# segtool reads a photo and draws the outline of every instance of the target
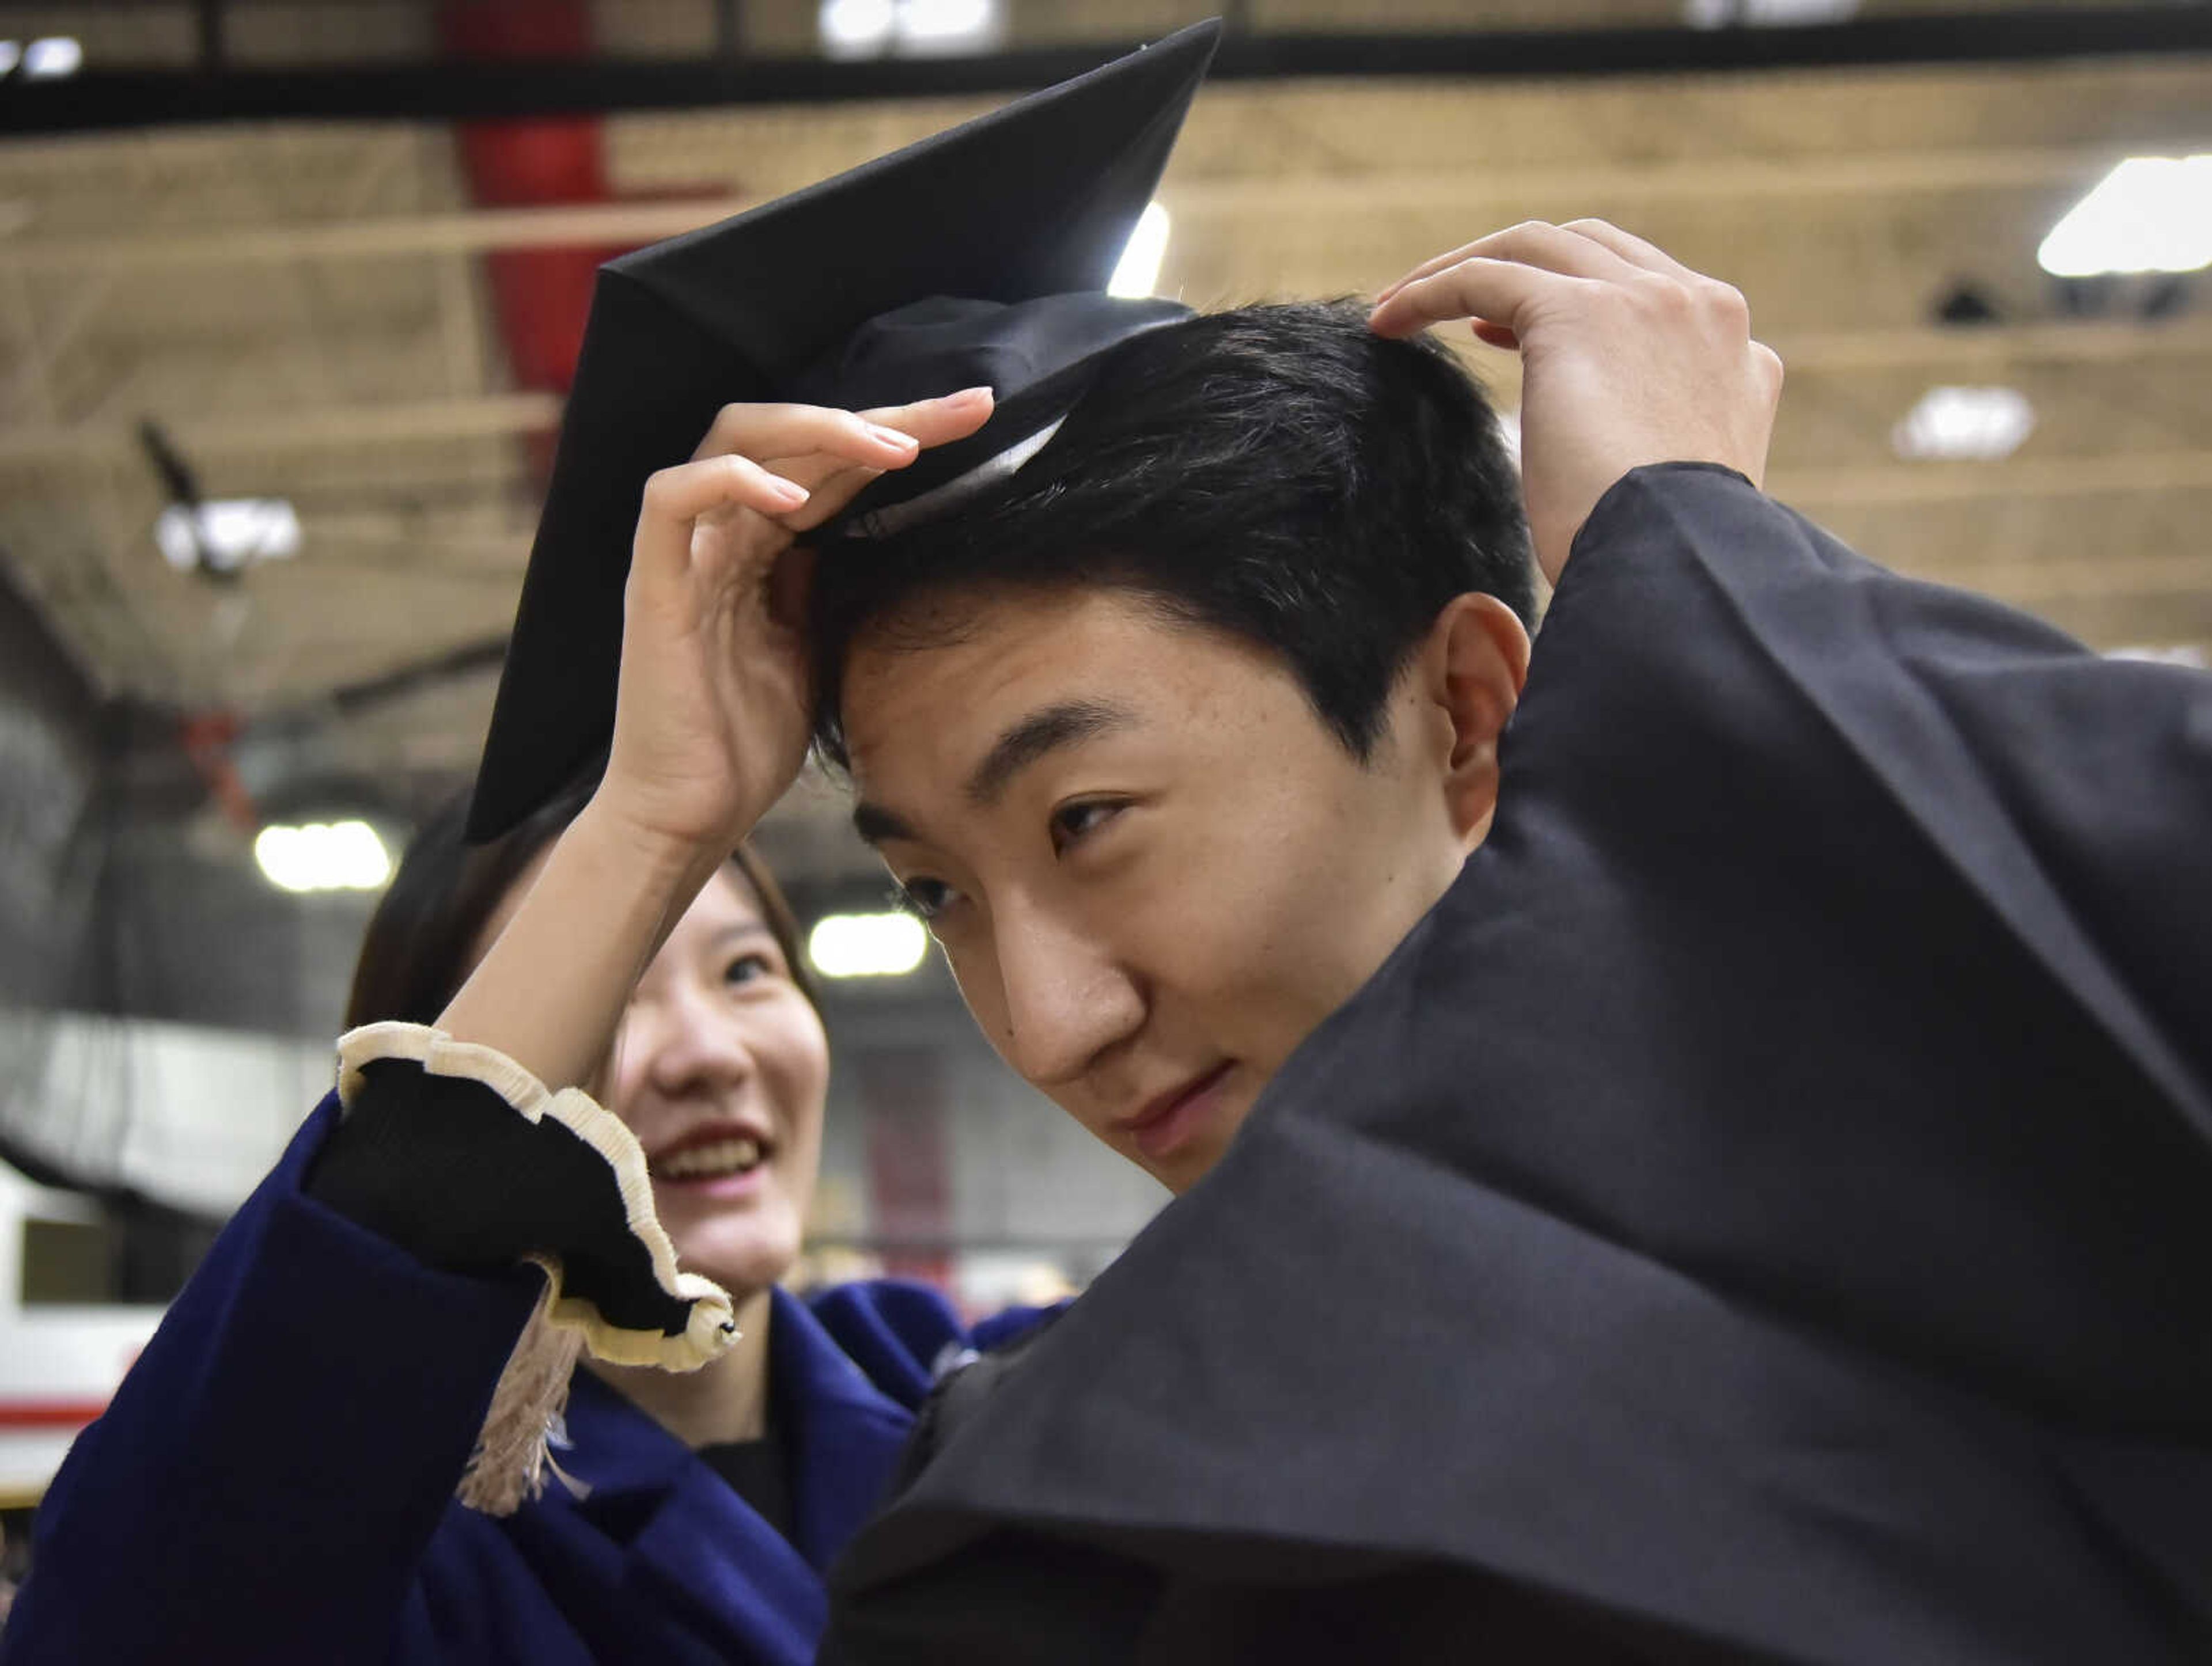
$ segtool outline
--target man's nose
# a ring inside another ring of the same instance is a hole
[[[1143,994],[1135,979],[1109,947],[1075,925],[1040,912],[1019,910],[1000,919],[995,942],[1005,1013],[1001,1051],[1021,1075],[1043,1090],[1075,1080],[1103,1053],[1136,1033],[1144,1020]]]

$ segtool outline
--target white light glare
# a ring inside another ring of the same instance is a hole
[[[2036,422],[2033,408],[2024,395],[2011,388],[1938,385],[1930,389],[1893,431],[1893,445],[1900,457],[1913,459],[1998,459],[2009,455],[2024,441]]]
[[[19,42],[12,39],[0,39],[0,78],[13,72],[21,60],[22,51]]]
[[[2203,646],[2192,644],[2125,646],[2107,651],[2106,657],[2110,659],[2145,662],[2181,666],[2197,669],[2212,669],[2212,656]]]
[[[279,500],[234,500],[204,502],[194,510],[175,504],[161,512],[155,523],[155,537],[167,560],[179,571],[191,571],[204,560],[216,572],[232,572],[253,561],[295,556],[301,545],[301,529],[295,511],[289,502]]]
[[[1117,297],[1139,299],[1152,294],[1170,235],[1170,221],[1167,209],[1156,201],[1147,205],[1133,229],[1109,283],[1109,294]]]
[[[1499,410],[1495,415],[1496,426],[1502,444],[1516,471],[1522,465],[1522,420],[1520,412],[1516,409],[1510,411]]]
[[[997,0],[899,0],[898,32],[907,47],[927,51],[963,50],[995,45],[999,32]]]
[[[2087,277],[2107,273],[2185,272],[2212,265],[2212,153],[2179,158],[2135,157],[2122,161],[2057,224],[2038,249],[2039,264],[2049,273],[2060,277]]]
[[[80,41],[70,37],[52,37],[32,40],[22,53],[21,68],[26,79],[62,78],[75,75],[82,67],[83,54]]]
[[[860,915],[827,915],[810,932],[807,948],[809,960],[823,976],[834,978],[906,975],[920,966],[927,950],[927,935],[921,922],[908,913],[893,912]]]
[[[383,843],[370,825],[356,819],[331,823],[264,827],[256,839],[253,851],[262,871],[272,883],[289,892],[301,893],[336,890],[374,890],[388,881],[392,867]]]
[[[1857,11],[1857,0],[1686,0],[1685,20],[1693,27],[1711,29],[1736,26],[1758,27],[1791,27],[1837,22],[1849,18]]]
[[[824,0],[819,10],[819,33],[826,53],[832,58],[863,57],[880,51],[888,44],[896,21],[896,9],[892,0]]]
[[[988,50],[998,45],[1003,34],[1001,8],[997,0],[823,0],[818,14],[819,37],[827,57],[847,59],[878,56],[889,50],[903,56],[945,55]]]

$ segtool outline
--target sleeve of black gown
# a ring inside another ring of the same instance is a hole
[[[1603,500],[1584,531],[1544,633],[1574,664],[1546,668],[1571,712],[1547,712],[1558,764],[1615,793],[1620,822],[1698,821],[1692,794],[1723,815],[1747,792],[1758,792],[1790,820],[1858,806],[1905,823],[2008,934],[2209,1137],[2212,1131],[2212,677],[2185,667],[2106,659],[2040,621],[1978,596],[1889,572],[1719,468],[1676,465],[1635,472]],[[1709,831],[1715,854],[1737,855],[1725,827]],[[1790,851],[1741,853],[1786,872]],[[1629,840],[1608,852],[1616,861],[1634,859]],[[1833,745],[1808,748],[1808,729]],[[1911,921],[1885,922],[1909,936]]]
[[[1527,1017],[1531,1041],[1589,1094],[1639,1094],[1695,1113],[1619,1131],[1680,1179],[1646,1199],[1653,1172],[1539,1142],[1530,1160],[1566,1171],[1589,1207],[1744,1291],[1814,1302],[1824,1323],[2040,1403],[2186,1427],[2212,1383],[2212,1353],[2195,1327],[2176,1330],[2173,1262],[2205,1251],[2212,1101],[2212,678],[2185,668],[2106,660],[2043,623],[1982,597],[1892,574],[1719,469],[1679,466],[1632,474],[1599,506],[1554,601],[1506,778],[1528,814],[1508,814],[1496,869],[1469,875],[1475,907],[1551,882],[1590,888],[1590,904],[1546,906],[1552,944],[1486,930],[1480,952],[1523,962],[1566,998]]]
[[[1881,570],[1723,469],[1668,464],[1619,482],[1577,539],[1504,745],[1496,822],[1445,898],[1278,1074],[1215,1172],[1158,1216],[956,1434],[836,1570],[826,1663],[988,1645],[996,1590],[1007,1613],[1050,1611],[1049,1568],[1073,1560],[1093,1570],[1055,1587],[1071,1631],[1109,1624],[1084,1593],[1119,1590],[1112,1626],[1143,1661],[1204,1658],[1209,1637],[1255,1635],[1297,1590],[1345,1597],[1313,1630],[1380,1660],[1512,1636],[1671,1659],[2186,1662],[2212,1651],[2212,678],[2180,668],[2108,661],[2017,611]]]

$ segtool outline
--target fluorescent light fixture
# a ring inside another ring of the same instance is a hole
[[[904,912],[827,915],[814,925],[806,944],[809,961],[823,977],[836,978],[905,975],[918,968],[927,950],[927,933],[920,920]]]
[[[2185,272],[2212,265],[2212,153],[2180,157],[2134,157],[2122,161],[2057,223],[2039,248],[2038,262],[2046,272],[2060,277],[2086,277],[2111,273]]]
[[[1152,294],[1171,228],[1168,210],[1157,201],[1148,203],[1129,236],[1109,284],[1109,294],[1126,298],[1144,298]]]
[[[1938,385],[1930,389],[1892,432],[1893,446],[1900,457],[1918,460],[1973,459],[1994,460],[2010,455],[2027,438],[2036,422],[2033,409],[2024,394],[2008,387]]]
[[[32,40],[23,51],[21,68],[27,79],[56,79],[74,76],[82,67],[83,54],[80,41],[70,37],[51,37]]]
[[[215,572],[233,572],[256,560],[293,557],[301,547],[301,528],[292,504],[280,500],[233,500],[208,501],[191,508],[175,504],[161,512],[155,525],[155,540],[168,563],[179,571],[192,571],[204,562]]]
[[[1737,26],[1760,27],[1789,27],[1836,22],[1850,17],[1858,10],[1857,0],[1685,0],[1685,20],[1691,27],[1708,29]]]
[[[985,50],[997,45],[1001,39],[1000,8],[996,0],[898,0],[897,33],[902,50],[915,55],[943,54]]]
[[[866,57],[881,53],[890,42],[896,20],[895,0],[823,0],[818,15],[819,36],[826,55],[835,58]]]
[[[265,877],[279,888],[293,893],[378,889],[388,881],[392,869],[389,856],[376,832],[365,821],[350,820],[331,823],[313,823],[299,826],[270,825],[263,828],[254,842],[254,855]]]
[[[1003,10],[998,0],[823,0],[817,15],[819,36],[825,55],[836,59],[879,56],[888,51],[902,56],[941,56],[988,51],[999,45],[1004,34]]]
[[[21,48],[20,43],[13,39],[0,39],[0,76],[4,76],[15,70],[21,59]]]

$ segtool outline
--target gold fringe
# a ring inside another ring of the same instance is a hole
[[[464,1471],[456,1494],[462,1504],[493,1516],[512,1515],[523,1503],[543,1494],[549,1469],[580,1498],[585,1487],[561,1471],[550,1454],[553,1445],[565,1445],[564,1414],[572,1378],[584,1348],[583,1333],[553,1320],[554,1283],[549,1278],[539,1301],[521,1333],[496,1385],[478,1441]]]

